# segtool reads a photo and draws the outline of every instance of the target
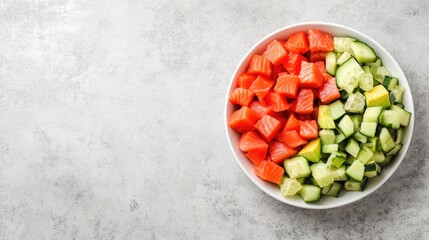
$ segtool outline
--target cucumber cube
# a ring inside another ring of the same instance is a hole
[[[302,186],[298,181],[297,179],[285,178],[283,178],[282,182],[280,185],[280,190],[282,195],[286,197],[287,196],[294,195],[300,191],[302,187]]]
[[[354,133],[354,126],[353,122],[350,117],[351,116],[345,115],[341,120],[338,125],[338,127],[343,134],[346,138],[350,136]]]
[[[298,157],[300,156],[289,159],[284,160],[284,167],[286,172],[290,178],[297,178],[306,177],[310,175],[311,174],[311,170],[309,166],[308,161],[303,157]]]
[[[335,142],[336,137],[334,131],[332,130],[323,129],[319,131],[319,135],[322,144],[334,144]]]
[[[300,193],[300,195],[304,201],[305,202],[309,203],[310,202],[314,202],[320,200],[321,196],[321,188],[313,185],[309,185],[305,184],[306,185],[302,185],[302,187],[299,193]]]
[[[325,187],[333,183],[334,181],[333,177],[332,177],[331,173],[326,164],[322,162],[319,162],[314,164],[310,167],[311,169],[313,178],[315,179],[320,187]]]
[[[377,123],[373,122],[362,122],[361,125],[360,129],[360,133],[368,137],[374,137],[377,127]]]
[[[345,151],[348,152],[351,156],[356,157],[357,157],[358,153],[359,153],[360,149],[359,143],[355,140],[350,138],[346,146],[345,147]]]
[[[365,168],[363,163],[359,161],[355,161],[347,168],[346,173],[350,178],[356,181],[360,182],[362,181],[364,176],[364,172]]]
[[[362,147],[359,152],[357,157],[356,158],[356,159],[364,164],[368,162],[371,158],[373,156],[373,152],[369,149],[365,147]]]

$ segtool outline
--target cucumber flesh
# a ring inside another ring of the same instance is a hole
[[[376,61],[377,57],[374,50],[371,47],[364,43],[356,41],[353,41],[350,46],[353,52],[355,57],[358,61],[360,63],[371,63]]]
[[[328,52],[326,56],[326,61],[325,66],[326,64],[326,70],[329,74],[334,75],[336,71],[337,66],[337,62],[336,55],[334,52]]]
[[[299,192],[303,200],[308,203],[313,202],[320,200],[321,196],[321,188],[313,185],[304,184]]]

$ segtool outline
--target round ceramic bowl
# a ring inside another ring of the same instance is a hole
[[[411,90],[404,74],[397,62],[383,47],[370,37],[354,29],[336,24],[315,22],[317,23],[304,23],[292,25],[278,30],[265,37],[253,46],[242,59],[235,70],[230,81],[226,95],[225,116],[224,120],[226,129],[227,138],[235,158],[242,169],[247,176],[253,183],[267,194],[281,202],[298,207],[310,209],[328,209],[343,206],[357,201],[367,196],[375,191],[383,185],[392,175],[396,170],[404,158],[411,142],[414,124],[414,108]],[[400,83],[405,89],[403,101],[406,110],[411,112],[412,116],[409,125],[406,129],[403,141],[403,147],[390,164],[384,167],[381,175],[370,179],[363,192],[352,192],[342,191],[338,198],[330,197],[322,197],[320,201],[313,203],[306,203],[298,196],[293,196],[286,198],[281,195],[279,187],[271,183],[264,181],[254,174],[253,165],[238,148],[238,143],[240,134],[231,129],[227,124],[229,117],[233,111],[237,109],[228,99],[230,93],[236,86],[236,80],[238,75],[246,71],[250,57],[254,54],[261,54],[264,50],[268,43],[275,39],[286,39],[295,32],[302,31],[307,31],[310,29],[318,29],[329,33],[334,36],[347,36],[355,38],[368,44],[374,49],[376,53],[382,60],[383,65],[395,76],[399,79]]]

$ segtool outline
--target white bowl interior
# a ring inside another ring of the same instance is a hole
[[[225,115],[225,124],[227,137],[231,148],[236,159],[247,176],[261,189],[267,194],[280,201],[298,207],[313,209],[324,209],[337,207],[352,203],[368,195],[373,192],[386,182],[398,167],[403,159],[408,149],[412,136],[414,125],[414,108],[412,96],[409,85],[403,72],[398,64],[394,59],[382,46],[366,35],[350,28],[336,24],[324,23],[304,23],[283,28],[269,35],[256,44],[250,50],[241,61],[235,71],[230,82],[226,98]],[[278,187],[257,177],[253,171],[253,165],[238,148],[238,143],[240,135],[227,126],[227,122],[231,113],[238,108],[229,102],[228,97],[230,93],[236,86],[236,80],[238,75],[246,71],[250,57],[254,54],[261,54],[268,43],[275,39],[286,39],[292,34],[299,31],[307,31],[315,28],[327,32],[335,36],[349,36],[369,44],[375,51],[382,60],[383,65],[395,76],[399,78],[399,82],[405,89],[403,103],[406,109],[412,113],[412,117],[409,125],[406,130],[403,140],[403,147],[388,166],[384,167],[381,175],[369,180],[364,192],[351,192],[341,191],[339,198],[328,197],[324,197],[319,201],[315,203],[306,203],[298,196],[285,198],[281,195]]]

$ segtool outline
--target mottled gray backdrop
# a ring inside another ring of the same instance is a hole
[[[429,65],[429,5],[427,0],[405,1],[313,1],[307,0],[262,2],[258,1],[141,1],[137,0],[97,1],[6,1],[0,0],[0,239],[295,239],[429,239],[428,141]],[[277,202],[262,192],[242,173],[227,144],[223,126],[223,110],[226,88],[235,66],[252,45],[262,37],[281,27],[304,21],[325,21],[348,25],[371,36],[393,54],[405,71],[414,94],[416,117],[415,136],[407,156],[397,172],[379,191],[353,205],[331,210],[315,211],[299,209]]]

